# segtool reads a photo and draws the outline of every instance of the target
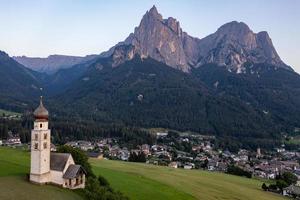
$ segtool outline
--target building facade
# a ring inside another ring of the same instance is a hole
[[[62,187],[71,189],[84,188],[85,186],[85,178],[86,172],[80,165],[76,165],[73,159],[71,154],[65,153],[51,153],[51,132],[48,126],[48,118],[49,114],[47,110],[43,105],[42,98],[41,98],[39,107],[33,112],[35,120],[34,123],[34,127],[31,133],[31,158],[30,177],[30,181],[34,183],[41,184],[47,184],[49,183],[61,186]]]

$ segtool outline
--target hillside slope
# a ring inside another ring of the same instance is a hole
[[[11,58],[4,52],[0,51],[0,108],[5,108],[9,110],[13,109],[16,110],[21,107],[25,107],[32,102],[32,100],[36,98],[41,94],[39,89],[41,86],[39,79],[35,76],[35,72],[28,69]]]
[[[96,174],[100,174],[109,180],[113,187],[119,190],[130,197],[131,199],[146,200],[150,200],[154,199],[159,200],[169,199],[166,197],[172,197],[172,193],[176,194],[174,198],[170,198],[177,200],[183,199],[216,200],[214,199],[223,200],[233,199],[240,200],[274,200],[285,199],[284,197],[261,190],[261,186],[262,182],[254,179],[249,179],[221,173],[216,173],[199,170],[190,170],[176,169],[151,165],[116,161],[100,160],[91,160],[92,166]]]
[[[214,173],[198,170],[189,170],[175,169],[144,164],[92,159],[90,160],[93,169],[96,174],[101,175],[108,179],[112,187],[123,192],[133,200],[150,200],[154,199],[161,200],[171,199],[176,200],[186,199],[213,200],[217,199],[258,200],[266,200],[270,199],[277,200],[284,199],[282,196],[262,191],[260,187],[262,183],[258,180],[250,179],[219,173]],[[30,154],[26,151],[15,149],[0,147],[0,200],[14,199],[27,200],[34,199],[55,200],[82,199],[72,191],[53,186],[38,186],[25,181],[25,175],[29,170],[29,159]]]

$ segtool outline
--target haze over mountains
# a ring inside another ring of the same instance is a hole
[[[97,57],[97,55],[88,55],[84,57],[75,56],[55,55],[51,55],[46,58],[33,57],[19,56],[14,56],[13,59],[14,59],[21,64],[33,70],[40,72],[44,72],[50,74],[57,72],[58,70],[68,68],[74,65],[81,63],[86,62],[93,59]]]
[[[88,120],[105,123],[117,123],[130,126],[151,127],[162,127],[200,132],[238,140],[241,144],[258,145],[266,144],[275,139],[279,141],[281,136],[281,132],[293,132],[295,127],[300,127],[300,76],[289,66],[282,61],[277,53],[267,32],[254,33],[247,25],[241,22],[230,22],[222,26],[214,33],[204,38],[200,39],[190,36],[181,29],[178,21],[173,18],[163,19],[162,15],[158,13],[156,7],[152,7],[143,17],[141,22],[127,38],[102,54],[95,56],[78,57],[57,55],[39,59],[20,57],[13,58],[27,66],[25,67],[4,54],[0,58],[0,73],[4,74],[0,79],[5,86],[0,88],[1,95],[0,102],[0,107],[20,110],[29,109],[37,99],[39,87],[43,87],[48,100],[51,111],[58,117],[75,120]],[[20,86],[10,80],[24,80]],[[10,67],[18,72],[10,73]],[[8,92],[10,88],[14,88],[13,92]]]

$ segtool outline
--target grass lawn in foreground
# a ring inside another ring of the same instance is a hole
[[[0,147],[0,199],[3,200],[60,200],[78,200],[82,199],[81,197],[71,190],[63,189],[59,187],[49,185],[41,186],[30,183],[26,180],[26,174],[29,173],[30,157],[29,152],[19,149],[14,149],[10,148]]]
[[[221,199],[228,200],[274,200],[287,199],[282,196],[268,192],[261,191],[261,181],[255,179],[251,179],[220,173],[216,173],[199,170],[186,170],[169,168],[137,163],[91,159],[91,163],[96,174],[100,174],[107,178],[113,187],[123,192],[132,199],[141,200],[178,199],[188,199],[211,200]]]

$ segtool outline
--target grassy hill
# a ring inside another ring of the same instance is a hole
[[[16,200],[14,199],[25,200],[39,199],[48,200],[78,200],[83,199],[72,191],[68,190],[62,189],[58,187],[48,185],[46,186],[41,186],[32,184],[26,181],[26,175],[29,171],[29,153],[25,151],[0,147],[0,199],[3,200]]]
[[[164,199],[170,199],[174,200],[185,199],[214,200],[218,199],[239,200],[270,200],[285,199],[284,197],[275,194],[262,191],[261,186],[262,182],[258,180],[245,178],[219,173],[214,173],[206,171],[175,169],[165,167],[161,167],[136,163],[102,160],[91,160],[92,165],[95,173],[100,174],[107,178],[111,185],[133,199],[139,200]]]
[[[103,175],[111,183],[112,187],[122,192],[128,196],[133,200],[163,200],[170,199],[175,200],[179,199],[192,200],[192,199],[209,200],[221,199],[226,200],[248,200],[252,199],[259,200],[269,200],[267,199],[277,200],[284,199],[282,196],[262,191],[260,187],[262,183],[258,180],[245,178],[219,173],[212,173],[207,171],[175,169],[150,165],[135,163],[92,159],[91,162],[94,172],[98,175]],[[29,171],[29,153],[23,150],[6,148],[0,147],[0,200],[15,199],[27,200],[36,199],[48,200],[53,199],[58,200],[62,199],[66,200],[71,199],[82,199],[77,194],[69,190],[65,190],[58,187],[48,185],[43,187],[29,183],[25,179],[26,175]]]

